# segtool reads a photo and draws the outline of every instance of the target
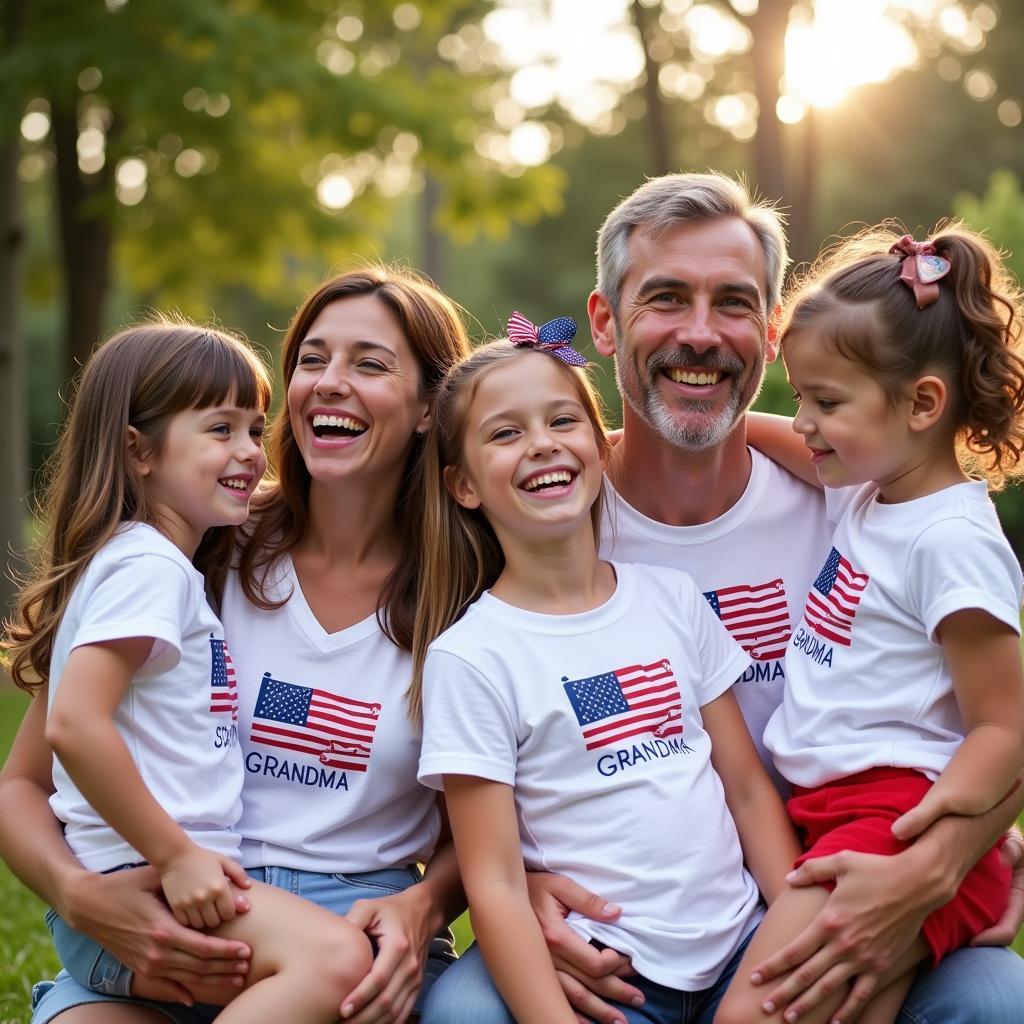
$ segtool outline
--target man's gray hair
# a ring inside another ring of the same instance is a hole
[[[614,313],[618,313],[622,284],[630,265],[629,241],[634,229],[642,229],[653,237],[680,225],[730,217],[740,218],[752,228],[764,252],[766,268],[766,313],[770,314],[780,302],[783,278],[788,259],[782,216],[772,203],[753,199],[744,184],[719,173],[676,173],[650,179],[617,205],[608,216],[599,231],[597,250],[597,289],[606,296]]]

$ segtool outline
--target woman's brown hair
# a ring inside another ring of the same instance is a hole
[[[124,521],[152,521],[145,487],[128,448],[128,427],[134,427],[140,439],[137,455],[150,457],[160,453],[172,417],[181,411],[217,405],[230,397],[242,407],[267,409],[271,386],[263,364],[243,341],[220,330],[167,318],[124,329],[101,345],[88,360],[73,395],[68,419],[47,467],[46,482],[39,509],[46,535],[20,592],[16,613],[8,620],[2,647],[15,683],[25,690],[34,690],[48,678],[55,634],[74,588],[91,559]],[[227,559],[235,542],[233,526],[208,530],[193,561],[201,572]]]
[[[327,281],[305,299],[290,322],[283,342],[282,365],[285,393],[295,371],[300,346],[320,313],[333,302],[361,296],[375,296],[395,317],[419,364],[419,395],[431,402],[447,371],[469,352],[468,338],[457,306],[425,277],[405,268],[375,266],[346,272]],[[308,527],[308,498],[311,479],[293,432],[285,402],[270,427],[270,459],[278,477],[254,499],[253,516],[237,560],[241,588],[249,601],[265,610],[281,605],[268,595],[268,575],[277,563],[300,543]],[[402,557],[383,588],[378,614],[382,629],[400,648],[411,649],[416,592],[414,560]],[[423,445],[410,437],[410,450],[405,467],[396,514],[402,552],[407,551],[417,535],[423,512],[423,496],[415,482]],[[213,577],[213,591],[220,594],[224,572]]]
[[[907,382],[937,369],[947,380],[958,451],[965,467],[986,476],[995,490],[1009,478],[1024,475],[1024,360],[1020,357],[1022,299],[1020,289],[994,246],[959,222],[942,223],[929,238],[937,255],[949,261],[949,273],[938,281],[938,299],[919,309],[914,291],[900,280],[904,254],[888,251],[906,232],[897,222],[887,222],[861,232],[824,253],[790,295],[782,340],[812,325],[816,335],[842,355],[864,366],[893,400]]]

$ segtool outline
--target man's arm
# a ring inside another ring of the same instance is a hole
[[[766,995],[766,999],[802,1014],[825,998],[825,991],[856,977],[846,1004],[838,1012],[842,1018],[873,991],[879,975],[912,943],[927,915],[950,900],[971,868],[1010,828],[1024,808],[1024,795],[1019,788],[986,814],[970,817],[948,816],[937,821],[904,852],[890,858],[848,851],[806,862],[786,878],[791,885],[835,884],[835,888],[818,917],[789,945],[754,968],[763,983],[797,967],[788,980]],[[1016,920],[1003,922],[1007,933],[1015,934],[1021,923],[1022,904],[1014,903]]]

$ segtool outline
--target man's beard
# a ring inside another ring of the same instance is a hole
[[[626,356],[619,331],[616,338],[616,379],[622,399],[659,435],[671,445],[685,450],[702,451],[716,447],[726,439],[742,415],[756,399],[762,385],[765,366],[763,352],[759,354],[741,390],[740,384],[746,366],[736,357],[715,348],[700,355],[687,344],[653,353],[642,367],[637,358]],[[657,384],[661,369],[680,366],[700,370],[720,371],[729,375],[730,391],[727,402],[717,415],[712,415],[715,399],[676,399],[675,410],[669,407]],[[623,370],[628,365],[629,380]]]

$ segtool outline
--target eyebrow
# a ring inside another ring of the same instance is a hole
[[[248,407],[237,405],[224,405],[212,408],[208,410],[204,410],[204,415],[214,418],[228,416],[242,412],[249,412],[257,407]],[[259,417],[266,420],[266,412],[261,410],[259,413]]]
[[[352,348],[358,352],[374,351],[386,353],[396,359],[398,358],[397,353],[391,348],[383,343],[366,340],[361,340],[353,343]],[[300,348],[307,345],[318,349],[327,349],[327,341],[318,337],[308,337],[303,339],[299,346]]]
[[[492,421],[515,418],[518,410],[512,409],[498,411],[489,415],[480,424],[479,429],[482,433]],[[564,398],[553,402],[548,408],[549,413],[562,409],[573,408],[579,410],[585,414],[585,409],[577,399]]]
[[[693,287],[691,283],[683,279],[664,276],[657,276],[644,281],[638,288],[636,292],[636,297],[643,297],[658,291],[690,291]],[[763,302],[763,297],[759,288],[754,284],[748,281],[726,281],[714,286],[714,294],[742,294]]]

